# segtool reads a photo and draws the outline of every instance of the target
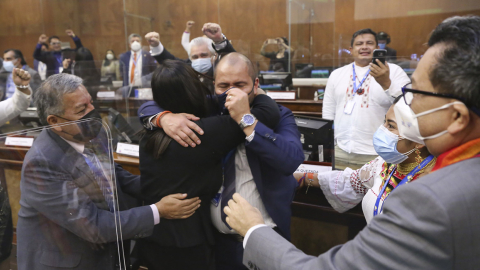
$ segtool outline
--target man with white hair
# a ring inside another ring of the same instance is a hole
[[[131,50],[124,53],[120,56],[120,70],[122,74],[123,80],[123,86],[142,86],[142,77],[151,73],[156,69],[157,65],[155,60],[149,52],[142,50],[142,37],[138,34],[132,33],[128,38],[128,42]]]
[[[198,72],[206,75],[211,78],[213,77],[213,66],[211,57],[215,55],[215,52],[222,53],[226,53],[235,52],[235,50],[222,32],[220,25],[213,23],[205,23],[202,30],[206,37],[198,37],[191,40],[188,50],[189,59],[185,60],[186,62],[191,64],[194,69]],[[152,55],[160,64],[167,59],[180,60],[167,51],[160,41],[160,35],[156,32],[150,32],[145,37],[150,45]]]

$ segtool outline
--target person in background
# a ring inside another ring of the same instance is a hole
[[[200,73],[204,74],[213,79],[213,70],[212,57],[217,51],[219,54],[224,53],[236,52],[223,33],[220,25],[213,23],[205,23],[202,30],[206,37],[198,37],[191,40],[188,53],[189,59],[183,61],[191,65],[193,69]],[[149,41],[152,54],[160,64],[167,59],[177,60],[181,60],[172,55],[163,45],[160,41],[160,35],[154,31],[146,35],[146,39]]]
[[[46,77],[52,76],[50,75],[61,73],[63,69],[62,60],[63,62],[62,56],[61,39],[57,36],[52,36],[48,38],[44,33],[39,38],[38,43],[34,51],[33,58],[44,63],[47,65]],[[71,37],[75,44],[77,50],[83,46],[79,37],[71,30],[65,30],[66,34]],[[42,44],[47,42],[47,39],[50,46],[51,51],[42,51]]]
[[[27,109],[31,102],[31,93],[30,86],[31,75],[26,71],[15,67],[12,71],[12,79],[16,89],[14,95],[9,99],[0,102],[0,127],[8,121],[12,119]],[[9,257],[11,253],[13,236],[13,228],[11,210],[7,189],[3,189],[4,185],[0,185],[0,203],[1,207],[0,216],[0,270],[10,270],[10,261]]]
[[[377,34],[378,44],[379,48],[387,50],[386,59],[386,60],[391,61],[396,61],[397,59],[397,51],[387,46],[391,42],[391,38],[387,33],[382,31]]]
[[[245,235],[243,263],[253,269],[287,270],[296,269],[477,269],[480,264],[480,195],[480,116],[480,32],[480,16],[465,16],[448,18],[438,25],[429,38],[428,49],[420,61],[412,76],[412,84],[403,87],[404,98],[394,106],[400,136],[412,140],[421,139],[431,154],[437,157],[436,165],[428,175],[394,190],[385,202],[383,214],[376,217],[353,240],[333,248],[318,257],[306,255],[263,224],[260,213],[236,193],[225,209],[228,223],[241,234]]]
[[[358,170],[347,168],[343,171],[333,171],[318,173],[293,173],[300,186],[311,186],[320,188],[332,207],[339,212],[342,213],[354,207],[362,200],[362,207],[367,223],[370,223],[374,216],[381,213],[382,205],[392,191],[400,186],[403,180],[409,177],[414,181],[431,170],[435,164],[436,159],[431,155],[418,137],[413,141],[404,138],[399,135],[398,120],[395,116],[394,105],[404,97],[400,95],[395,100],[386,115],[383,125],[378,128],[373,138],[373,144],[376,151],[379,156],[366,164]],[[379,208],[375,214],[375,207]]]
[[[288,45],[288,40],[284,37],[280,38],[272,39],[267,39],[263,44],[260,52],[262,56],[266,57],[270,59],[269,71],[282,72],[288,72],[288,62],[289,54],[291,53],[291,49]],[[270,52],[265,52],[265,48],[270,44],[277,44],[277,50]]]
[[[70,74],[75,75],[83,79],[83,85],[87,87],[92,86],[97,86],[100,82],[100,76],[96,67],[94,59],[92,53],[87,48],[83,47],[76,51],[74,60],[68,58],[64,59],[63,64],[63,69],[62,73],[66,73]]]
[[[142,50],[142,38],[140,35],[133,33],[128,38],[128,42],[131,50],[124,53],[120,55],[120,59],[119,68],[122,75],[123,81],[123,86],[142,86],[142,77],[153,72],[157,68],[157,63],[150,53],[150,52]]]
[[[34,71],[35,69],[38,73],[42,81],[44,81],[46,78],[46,73],[47,67],[45,63],[40,61],[36,59],[34,59]],[[42,52],[48,52],[48,48],[49,48],[47,43],[43,43],[42,42],[41,47]]]
[[[26,70],[30,75],[29,86],[33,96],[41,83],[40,75],[33,69],[28,66],[21,51],[14,49],[8,49],[4,51],[4,63],[3,67],[0,71],[0,92],[1,100],[9,99],[13,97],[17,91],[17,88],[13,80],[13,75],[12,71],[16,68]]]
[[[410,81],[406,73],[397,65],[386,62],[385,65],[378,60],[375,64],[372,63],[373,51],[378,48],[376,33],[370,29],[363,29],[353,33],[350,50],[355,61],[337,69],[331,73],[326,86],[323,102],[322,117],[334,121],[335,127],[335,167],[342,169],[349,167],[356,170],[366,163],[376,158],[377,154],[372,144],[372,138],[375,132],[384,121],[384,117],[395,98],[401,94],[401,87]]]
[[[121,80],[121,75],[119,66],[119,62],[117,59],[113,50],[110,49],[106,51],[105,59],[102,61],[101,72],[101,78],[110,78],[113,80],[111,81]]]

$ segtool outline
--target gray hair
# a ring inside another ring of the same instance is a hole
[[[48,125],[47,118],[50,115],[56,115],[60,116],[65,113],[65,109],[63,105],[63,96],[66,94],[72,93],[78,89],[82,85],[83,81],[81,78],[70,74],[62,73],[60,74],[52,75],[45,80],[37,90],[35,94],[34,103],[37,108],[37,112],[40,118],[40,122],[44,125]]]
[[[212,44],[214,42],[210,39],[205,37],[199,37],[192,39],[190,42],[188,53],[189,57],[190,57],[191,50],[192,46],[197,46],[206,45],[213,56],[214,53],[215,55],[215,51]]]
[[[139,34],[133,33],[129,35],[128,39],[128,43],[130,43],[131,39],[134,37],[138,37],[140,39],[140,43],[142,42],[142,38]]]

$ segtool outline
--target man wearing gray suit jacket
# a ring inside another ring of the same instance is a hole
[[[336,247],[317,257],[306,255],[269,228],[264,226],[258,211],[237,194],[225,209],[229,225],[245,237],[243,262],[251,269],[449,269],[478,269],[480,263],[480,123],[480,20],[478,16],[448,18],[433,31],[428,43],[429,47],[412,77],[412,84],[404,87],[404,101],[397,102],[395,109],[400,135],[408,139],[416,137],[421,139],[431,153],[437,157],[437,162],[431,173],[411,183],[402,186],[392,192],[385,203],[382,214],[375,217],[370,224],[351,241]]]
[[[119,257],[123,257],[122,250],[114,245],[122,239],[139,238],[149,236],[153,231],[154,225],[160,223],[160,218],[185,218],[193,214],[200,204],[198,198],[182,200],[187,194],[172,194],[154,204],[130,209],[123,203],[124,192],[140,199],[140,176],[132,175],[115,163],[114,171],[116,178],[112,179],[105,174],[110,163],[108,150],[98,150],[105,145],[94,140],[101,132],[101,119],[92,104],[92,100],[80,78],[69,74],[57,74],[49,77],[38,90],[35,100],[41,123],[52,125],[42,131],[25,157],[22,169],[20,209],[17,230],[18,269],[24,270],[41,269],[114,269]],[[112,181],[116,181],[118,188],[116,193]],[[118,217],[113,213],[118,210]],[[72,122],[79,120],[83,122]]]

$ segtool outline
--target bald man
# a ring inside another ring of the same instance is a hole
[[[290,225],[291,211],[290,206],[293,199],[297,184],[292,174],[304,159],[300,137],[292,111],[278,104],[281,117],[276,127],[272,130],[260,122],[256,122],[253,134],[245,138],[245,143],[239,146],[226,160],[224,185],[216,197],[211,200],[211,212],[212,222],[218,231],[216,242],[216,269],[247,269],[242,263],[243,253],[242,241],[244,239],[227,225],[221,210],[234,192],[241,194],[251,204],[258,208],[267,224],[286,239],[290,239]],[[229,101],[234,92],[230,90],[236,88],[248,94],[250,103],[259,91],[257,73],[251,61],[245,56],[239,53],[230,53],[219,61],[214,74],[215,93],[219,102],[219,114],[228,113]],[[192,130],[200,134],[204,134],[202,130],[188,119],[195,119],[195,116],[168,113],[161,115],[159,122],[167,134],[185,147],[194,147],[201,142]],[[148,128],[157,128],[151,123],[156,123],[155,115],[162,111],[153,101],[143,105],[139,110],[139,117],[148,120]],[[243,116],[240,128],[249,126],[249,114]],[[228,162],[234,162],[234,166],[229,170]],[[228,177],[233,174],[234,178]]]

